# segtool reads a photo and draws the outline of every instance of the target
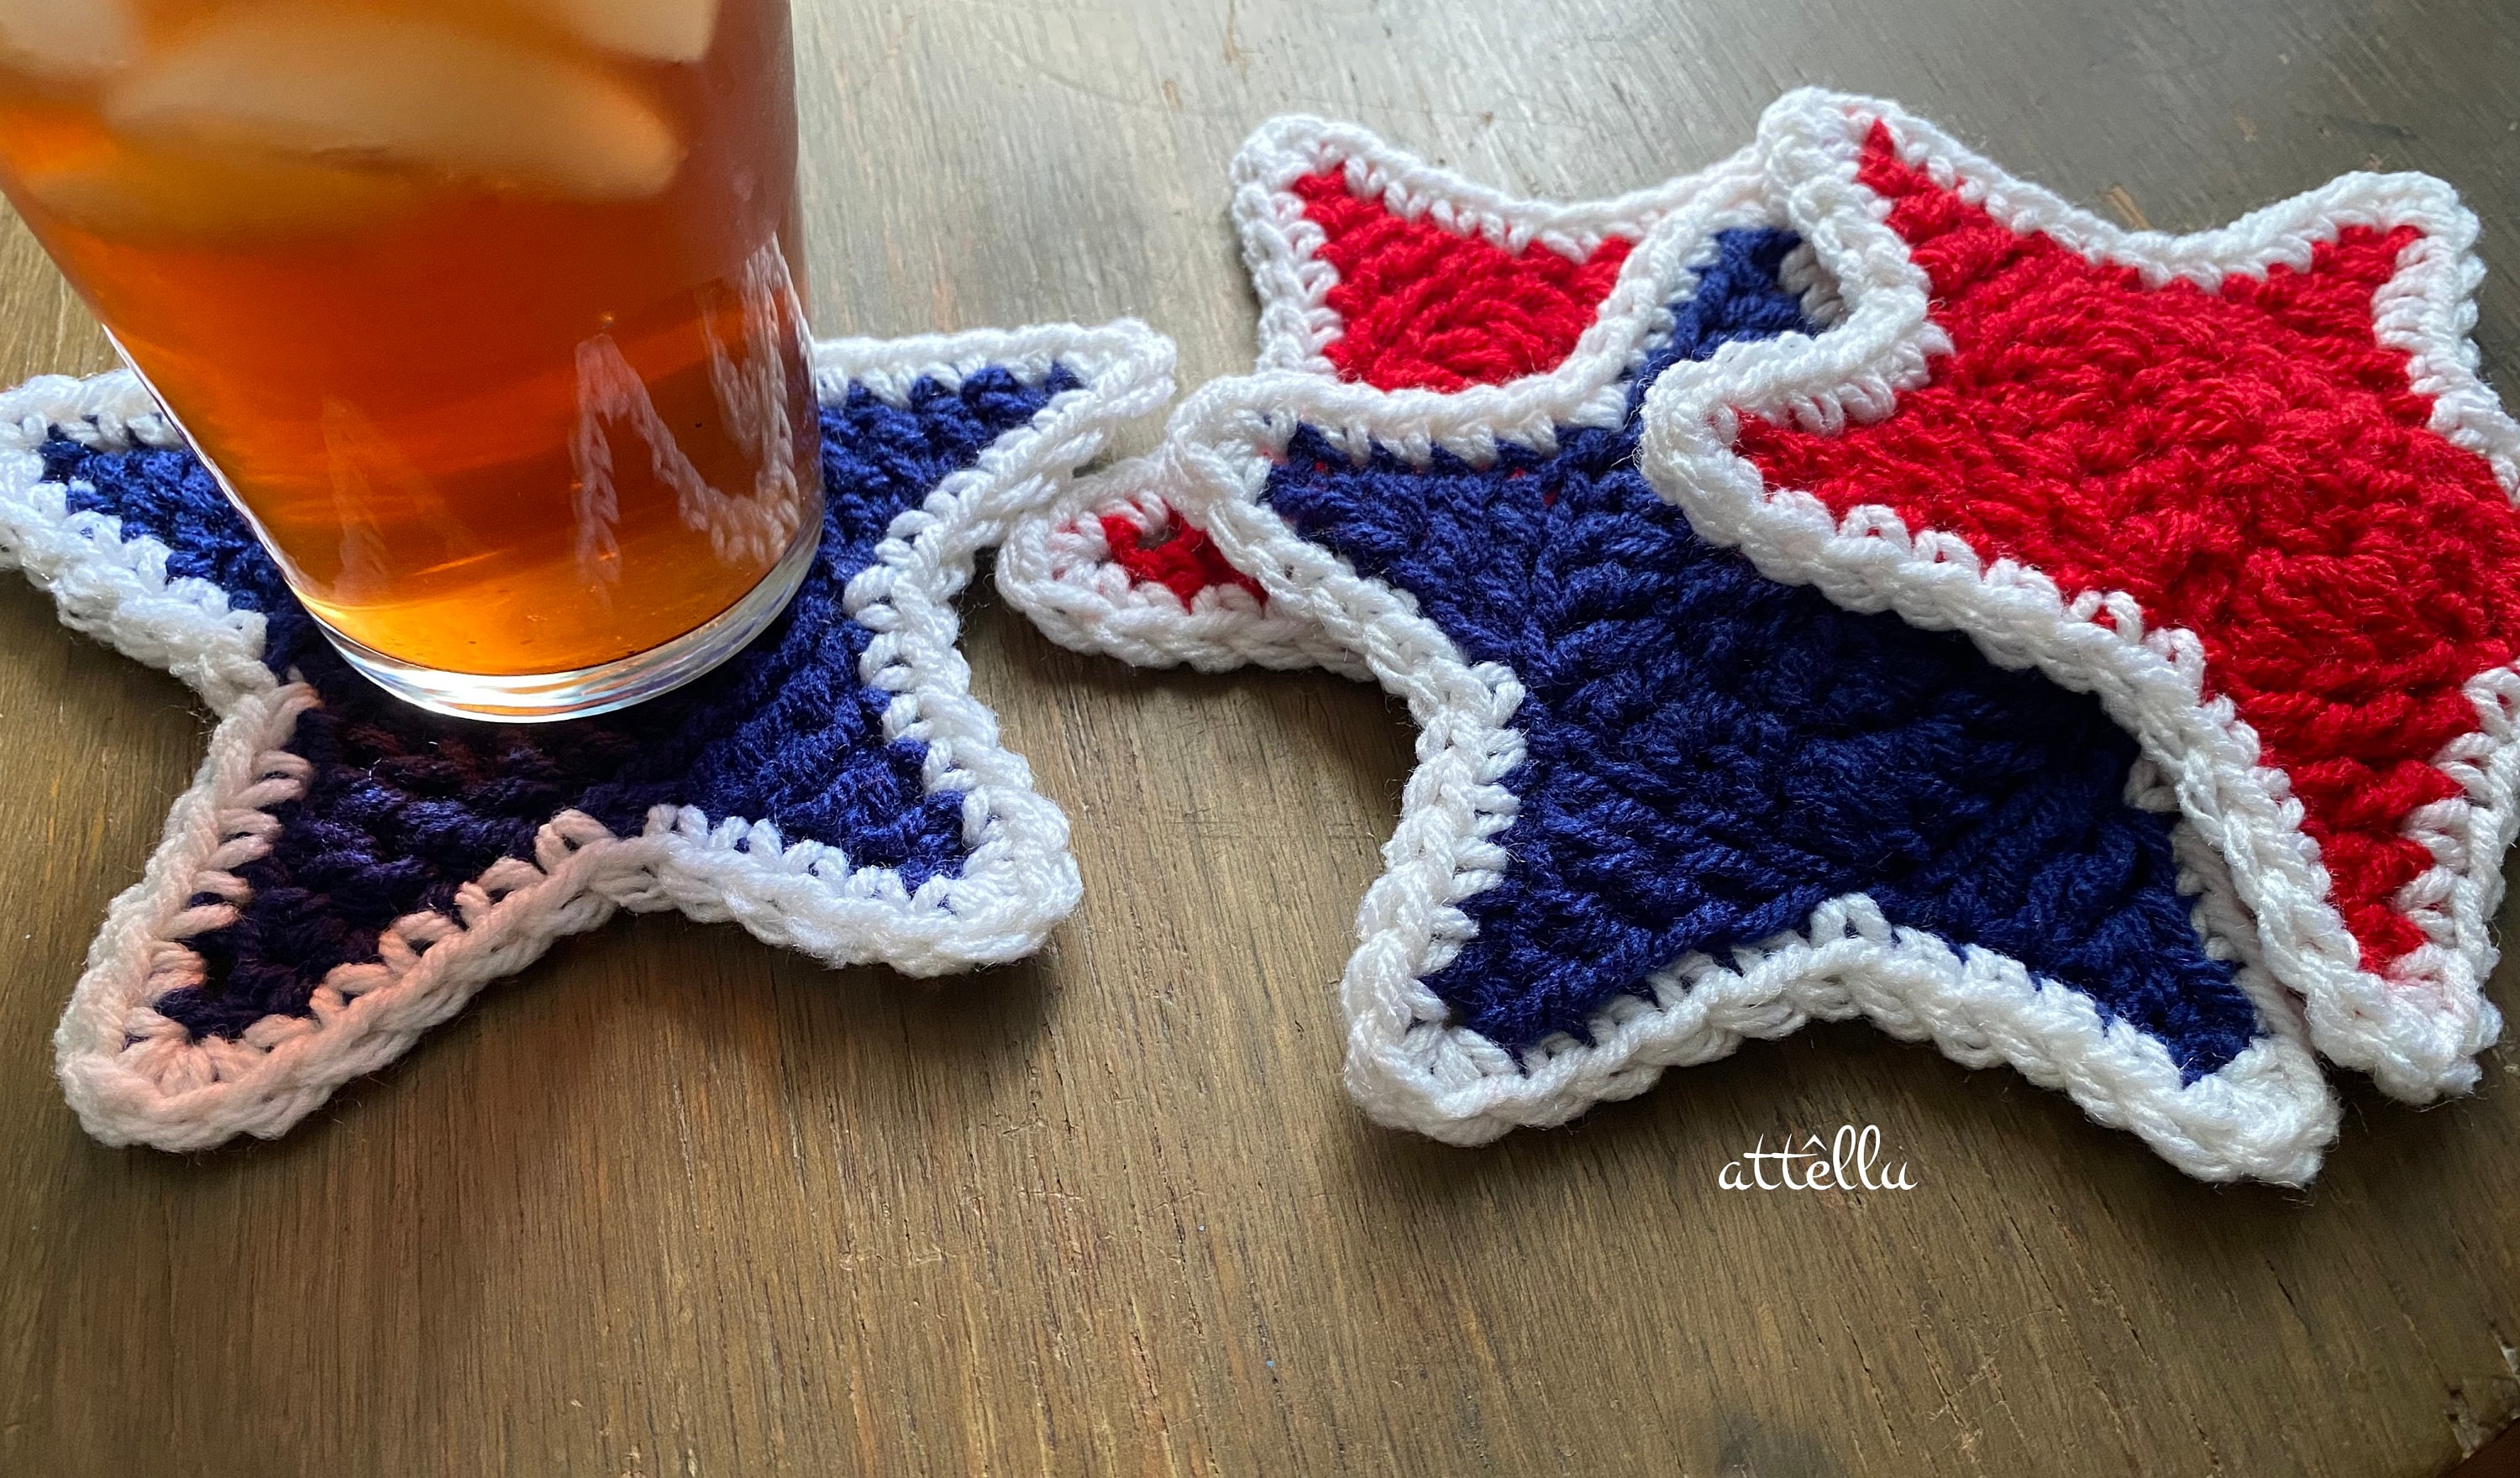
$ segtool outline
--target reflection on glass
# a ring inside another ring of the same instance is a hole
[[[815,409],[795,275],[794,122],[786,0],[0,0],[0,183],[254,521],[300,596],[348,650],[402,673],[536,677],[638,659],[710,625],[800,560],[821,525]]]

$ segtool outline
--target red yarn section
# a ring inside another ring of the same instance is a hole
[[[1512,254],[1480,237],[1458,235],[1427,220],[1397,218],[1377,200],[1361,200],[1349,193],[1343,171],[1334,169],[1296,180],[1292,188],[1327,238],[1318,254],[1339,272],[1326,301],[1342,319],[1342,334],[1323,350],[1343,379],[1385,389],[1423,388],[1445,392],[1549,371],[1567,358],[1608,293],[1633,244],[1608,238],[1581,262],[1537,245]]]
[[[2415,233],[2351,229],[2317,248],[2310,269],[2228,280],[2218,293],[2184,282],[2147,289],[2132,269],[2093,264],[2043,235],[2018,236],[1898,160],[1886,131],[1876,126],[1862,162],[1862,181],[1893,202],[1889,219],[1932,280],[1935,317],[1956,347],[1885,421],[1829,437],[1746,419],[1738,446],[1774,486],[1808,488],[1838,514],[1868,503],[2046,571],[2067,594],[2123,589],[2139,600],[2151,624],[2185,626],[2203,641],[2211,693],[2228,696],[2263,741],[2263,762],[2287,772],[2366,967],[2382,968],[2426,940],[2392,898],[2433,861],[2400,830],[2409,812],[2458,788],[2430,763],[2445,744],[2478,727],[2463,683],[2512,659],[2520,621],[2520,522],[2484,460],[2426,428],[2432,402],[2409,388],[2406,355],[2376,342],[2371,299]]]
[[[1177,513],[1171,513],[1167,534],[1150,546],[1143,542],[1146,532],[1124,516],[1103,515],[1101,521],[1112,560],[1129,574],[1135,584],[1161,584],[1189,606],[1202,590],[1225,585],[1238,585],[1265,603],[1265,593],[1256,582],[1230,564],[1203,530],[1185,522]]]

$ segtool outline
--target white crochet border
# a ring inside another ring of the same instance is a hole
[[[133,377],[43,378],[0,398],[0,566],[17,565],[55,596],[67,623],[195,686],[221,718],[195,784],[177,802],[142,881],[115,900],[56,1034],[57,1069],[68,1098],[91,1134],[108,1143],[200,1150],[244,1133],[275,1138],[322,1103],[339,1084],[389,1062],[486,985],[624,908],[738,921],[758,937],[838,965],[878,961],[914,976],[945,973],[1029,955],[1080,899],[1063,815],[1033,788],[1026,761],[1001,747],[994,715],[971,695],[953,605],[976,560],[1026,508],[1050,497],[1128,421],[1159,409],[1171,396],[1172,345],[1139,323],[818,343],[816,386],[828,401],[855,382],[895,403],[922,377],[955,383],[986,364],[1004,366],[1036,384],[1059,362],[1083,379],[900,516],[843,596],[848,614],[877,634],[861,661],[864,681],[895,694],[883,718],[887,736],[924,742],[926,789],[963,791],[969,855],[960,874],[908,889],[895,870],[851,867],[836,847],[782,841],[775,827],[659,805],[638,836],[615,836],[585,814],[565,811],[539,831],[533,860],[506,859],[461,889],[453,912],[410,915],[383,932],[379,963],[338,966],[317,990],[307,1017],[268,1016],[234,1041],[196,1040],[149,1004],[202,974],[187,939],[229,922],[247,888],[233,870],[268,850],[274,805],[302,793],[307,764],[286,750],[298,715],[319,700],[305,683],[278,681],[262,663],[263,621],[203,581],[166,577],[166,547],[96,513],[69,514],[62,485],[43,483],[37,447],[54,425],[99,447],[181,444]]]
[[[1758,185],[1750,150],[1711,168],[1609,200],[1563,204],[1511,197],[1392,147],[1363,128],[1298,115],[1270,119],[1247,140],[1233,162],[1234,215],[1260,304],[1257,367],[1334,381],[1337,374],[1322,350],[1344,327],[1326,299],[1338,281],[1336,269],[1318,255],[1325,236],[1291,187],[1300,179],[1337,167],[1360,198],[1380,197],[1391,211],[1516,251],[1535,245],[1580,260],[1612,236],[1642,243],[1655,224],[1702,194],[1738,195]],[[1118,516],[1148,536],[1171,529],[1171,514],[1153,488],[1149,465],[1135,462],[1085,480],[1018,525],[997,557],[997,579],[1004,597],[1059,645],[1144,666],[1326,668],[1362,679],[1366,671],[1350,653],[1292,612],[1266,605],[1238,585],[1211,586],[1187,605],[1169,588],[1137,581],[1112,560],[1101,518]],[[1649,262],[1635,252],[1569,360],[1552,371],[1457,396],[1426,390],[1366,391],[1375,424],[1405,425],[1422,416],[1431,435],[1464,446],[1491,445],[1497,435],[1548,444],[1559,425],[1615,425],[1626,415],[1625,388],[1600,366],[1613,361],[1624,376],[1668,333],[1671,262]],[[1533,420],[1512,411],[1527,396],[1564,405],[1569,385],[1595,392],[1559,421]]]
[[[1564,204],[1510,196],[1393,147],[1366,129],[1306,115],[1285,115],[1267,120],[1246,140],[1230,166],[1235,192],[1232,206],[1247,270],[1263,306],[1258,325],[1258,370],[1292,369],[1337,378],[1324,350],[1345,328],[1327,298],[1338,282],[1337,269],[1318,254],[1327,237],[1292,187],[1301,179],[1335,169],[1342,171],[1350,194],[1362,200],[1379,197],[1387,211],[1403,220],[1425,219],[1455,235],[1479,237],[1512,254],[1536,246],[1581,263],[1611,237],[1640,243],[1655,223],[1696,196],[1708,175],[1690,174],[1606,200]]]
[[[1958,953],[1930,933],[1890,927],[1868,896],[1848,894],[1816,910],[1807,927],[1720,961],[1694,955],[1650,977],[1651,998],[1621,999],[1594,1018],[1590,1045],[1561,1035],[1521,1057],[1460,1023],[1424,984],[1475,930],[1460,904],[1499,881],[1509,860],[1495,838],[1512,821],[1517,799],[1500,783],[1524,755],[1512,719],[1523,694],[1512,673],[1495,664],[1469,665],[1407,594],[1372,580],[1295,533],[1262,501],[1270,472],[1298,425],[1322,427],[1358,457],[1376,446],[1421,463],[1439,446],[1477,462],[1506,441],[1552,450],[1555,427],[1623,411],[1622,381],[1648,339],[1600,330],[1552,375],[1448,394],[1377,391],[1284,368],[1209,385],[1178,410],[1155,458],[1131,470],[1128,486],[1170,503],[1208,531],[1228,560],[1262,583],[1272,601],[1360,659],[1386,689],[1408,699],[1421,734],[1398,827],[1359,913],[1360,945],[1342,977],[1349,1093],[1378,1122],[1464,1144],[1572,1118],[1597,1101],[1640,1094],[1666,1068],[1723,1057],[1746,1039],[1782,1037],[1812,1018],[1867,1017],[1903,1039],[1928,1039],[1964,1065],[2010,1064],[2037,1083],[2061,1090],[2096,1121],[2132,1130],[2176,1166],[2197,1178],[2307,1183],[2335,1133],[2338,1108],[2308,1048],[2298,1007],[2261,966],[2252,923],[2207,839],[2183,820],[2174,828],[2182,889],[2198,898],[2194,919],[2216,957],[2233,961],[2264,1033],[2221,1071],[2187,1085],[2161,1042],[2102,1017],[2090,997],[2035,978],[2018,963],[1979,948]],[[1664,303],[1683,294],[1715,231],[1774,219],[1757,177],[1722,169],[1649,234],[1612,301]],[[2129,802],[2167,813],[2175,802],[2148,765],[2129,779]]]
[[[1951,347],[1928,314],[1928,283],[1856,171],[1872,122],[1886,123],[1904,158],[2014,229],[2043,232],[2089,258],[2133,266],[2153,284],[2183,278],[2208,287],[2280,263],[2307,269],[2315,244],[2351,225],[2420,230],[2373,302],[2379,340],[2409,352],[2412,387],[2436,399],[2433,429],[2487,458],[2504,488],[2520,496],[2520,431],[2477,375],[2473,295],[2484,270],[2472,253],[2478,225],[2448,185],[2425,176],[2356,174],[2198,236],[2125,231],[2007,174],[1928,124],[1881,101],[1805,90],[1782,97],[1763,117],[1758,147],[1774,197],[1839,282],[1847,316],[1824,334],[1735,345],[1661,378],[1648,396],[1642,467],[1709,541],[1738,547],[1771,578],[1815,585],[1852,610],[1893,609],[1919,626],[1966,631],[1993,659],[2096,694],[2173,781],[2185,813],[2217,845],[2259,921],[2272,972],[2305,998],[2314,1044],[2331,1060],[2368,1071],[2387,1093],[2416,1102],[2475,1086],[2475,1054],[2497,1040],[2500,1016],[2480,989],[2497,957],[2488,929],[2502,891],[2501,857],[2514,836],[2520,672],[2496,668],[2468,683],[2483,730],[2452,742],[2434,762],[2462,793],[2410,815],[2405,829],[2438,860],[2396,900],[2430,942],[2376,973],[2363,967],[2284,775],[2258,765],[2258,739],[2226,698],[2203,699],[2204,657],[2192,632],[2147,627],[2136,601],[2120,592],[2065,600],[2048,577],[2005,560],[1986,563],[1957,535],[1907,528],[1890,509],[1860,507],[1839,520],[1806,491],[1767,488],[1754,467],[1732,451],[1741,410],[1826,429],[1886,415],[1900,390],[1925,381],[1928,359]]]

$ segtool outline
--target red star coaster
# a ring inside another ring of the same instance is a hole
[[[2174,781],[2182,808],[2223,854],[2261,925],[2271,968],[2305,998],[2316,1046],[2414,1101],[2469,1088],[2500,1019],[2479,989],[2496,957],[2488,932],[2513,829],[2520,647],[2520,431],[2476,376],[2474,220],[2447,186],[2426,176],[2359,174],[2196,237],[2123,231],[2005,173],[1887,103],[1805,91],[1771,108],[1759,143],[1774,199],[1838,283],[1847,316],[1824,334],[1737,345],[1662,378],[1647,405],[1645,472],[1710,541],[1737,545],[1771,577],[1817,585],[1840,605],[1970,633],[1993,658],[2096,694]]]

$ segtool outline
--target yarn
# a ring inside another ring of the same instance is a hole
[[[1497,842],[1512,860],[1502,878],[1462,905],[1477,931],[1426,984],[1483,1037],[1521,1051],[1562,1032],[1581,1039],[1613,996],[1645,994],[1652,974],[1690,954],[1725,956],[1795,928],[1828,898],[1868,893],[1892,922],[1997,951],[2093,999],[2105,1013],[2164,1042],[2189,1083],[2229,1063],[2255,1038],[2256,1009],[2191,926],[2164,816],[2131,809],[2123,798],[2137,748],[2090,697],[1989,665],[1962,638],[1838,610],[1813,590],[1780,586],[1697,539],[1635,470],[1640,388],[1622,427],[1567,429],[1553,455],[1506,444],[1487,468],[1439,451],[1422,467],[1381,451],[1358,466],[1312,430],[1296,435],[1266,498],[1296,531],[1410,595],[1471,661],[1508,665],[1527,691],[1515,717],[1528,758],[1502,782],[1520,805]],[[1672,336],[1639,381],[1735,341],[1811,329],[1777,271],[1797,239],[1779,231],[1725,232],[1691,297],[1675,305]]]
[[[1388,389],[1420,388],[1449,391],[1548,371],[1562,362],[1591,324],[1634,246],[1625,236],[1605,236],[1579,258],[1534,239],[1515,251],[1421,217],[1391,213],[1385,202],[1354,195],[1345,169],[1332,168],[1292,178],[1286,188],[1313,231],[1309,257],[1336,271],[1322,300],[1339,324],[1321,350],[1341,378]],[[1069,515],[1094,522],[1102,538],[1094,557],[1124,572],[1129,584],[1166,591],[1186,612],[1206,593],[1231,589],[1248,595],[1254,615],[1266,611],[1266,590],[1219,555],[1205,532],[1159,506],[1150,513],[1130,507]],[[1058,604],[1056,577],[1009,576],[1002,567],[1001,585],[1057,638],[1067,633],[1043,607]],[[1094,645],[1133,647],[1115,628],[1131,624],[1125,615],[1096,611]],[[1305,666],[1324,660],[1318,649],[1294,653]],[[1035,542],[1056,536],[1037,529]]]
[[[1379,387],[1453,392],[1473,385],[1507,385],[1559,373],[1590,333],[1610,340],[1646,326],[1661,306],[1651,293],[1611,300],[1636,246],[1661,218],[1702,192],[1703,179],[1687,175],[1611,200],[1570,204],[1514,199],[1432,166],[1352,126],[1293,115],[1266,121],[1234,159],[1234,213],[1260,306],[1258,365]],[[1369,673],[1354,651],[1270,604],[1265,588],[1214,553],[1207,533],[1167,506],[1155,481],[1132,489],[1100,477],[1081,481],[1070,498],[1018,524],[997,559],[996,581],[1009,602],[1058,644],[1142,665],[1321,667],[1364,679]],[[1478,435],[1493,430],[1477,416],[1446,417]]]
[[[1265,604],[1265,591],[1223,558],[1205,532],[1174,516],[1166,519],[1160,534],[1150,541],[1148,529],[1117,513],[1097,515],[1111,560],[1134,583],[1158,586],[1172,593],[1186,609],[1205,591],[1225,587],[1237,588]]]
[[[2503,855],[2520,827],[2520,428],[2476,373],[2477,221],[2447,184],[2418,174],[2356,174],[2193,237],[2126,231],[2000,169],[1892,104],[1804,91],[1770,108],[1757,149],[1779,213],[1814,242],[1840,307],[1828,332],[1787,353],[1731,358],[1663,377],[1649,395],[1640,464],[1705,538],[1742,552],[1770,577],[1817,586],[1839,604],[1965,633],[1996,657],[2095,694],[2160,766],[2250,910],[2269,971],[2298,994],[2317,1050],[2412,1102],[2474,1088],[2501,1016],[2482,987],[2493,969]]]
[[[1325,301],[1343,318],[1341,332],[1323,350],[1343,377],[1384,388],[1458,389],[1472,383],[1496,383],[1554,367],[1573,348],[1612,285],[1633,244],[1616,236],[1604,240],[1580,261],[1537,245],[1510,253],[1481,238],[1388,214],[1379,203],[1351,196],[1343,172],[1333,170],[1297,179],[1291,187],[1322,235],[1318,255],[1340,274]],[[1219,555],[1203,530],[1167,515],[1156,534],[1129,516],[1111,512],[1098,516],[1109,560],[1135,582],[1169,590],[1186,609],[1206,590],[1239,588],[1265,606],[1265,591]]]
[[[1536,243],[1511,252],[1481,237],[1449,231],[1430,221],[1388,214],[1380,202],[1351,195],[1344,171],[1331,170],[1298,179],[1290,187],[1323,236],[1317,254],[1339,274],[1326,300],[1341,318],[1341,333],[1323,349],[1343,378],[1387,389],[1421,388],[1450,392],[1473,383],[1496,383],[1546,370],[1562,361],[1592,321],[1633,246],[1621,237],[1606,238],[1579,260]]]
[[[901,513],[1078,381],[1062,369],[1035,385],[989,368],[951,387],[922,380],[897,408],[858,386],[822,412],[826,525],[817,560],[786,612],[742,652],[695,684],[626,711],[549,725],[499,726],[434,716],[402,704],[355,674],[288,594],[277,569],[197,457],[174,449],[100,453],[61,439],[43,446],[47,477],[70,488],[73,507],[119,511],[126,534],[170,538],[170,572],[221,576],[254,608],[278,614],[266,661],[312,684],[324,701],[301,718],[290,749],[313,765],[304,795],[271,810],[280,825],[267,855],[235,871],[251,891],[234,925],[193,939],[206,968],[205,981],[165,995],[155,1008],[199,1036],[235,1037],[269,1014],[303,1015],[314,990],[337,965],[376,961],[378,934],[402,916],[450,909],[457,889],[503,857],[531,858],[536,831],[561,810],[582,810],[618,834],[638,831],[652,805],[674,803],[773,824],[785,837],[840,847],[856,864],[896,870],[909,889],[958,870],[965,850],[961,794],[922,786],[923,745],[883,737],[887,694],[865,685],[857,669],[874,633],[839,614],[839,596]]]
[[[788,609],[744,650],[695,683],[626,711],[552,725],[505,726],[441,718],[402,706],[357,676],[324,639],[210,476],[129,375],[37,382],[9,393],[0,416],[0,556],[54,591],[68,620],[193,681],[223,716],[198,783],[178,803],[145,881],[116,901],[57,1035],[60,1075],[72,1105],[99,1139],[185,1149],[287,1130],[345,1079],[380,1067],[485,984],[625,907],[742,921],[756,936],[840,965],[878,960],[911,974],[936,974],[1028,955],[1079,897],[1065,826],[968,693],[951,602],[1018,513],[1055,496],[1121,423],[1169,397],[1170,346],[1134,324],[818,345],[827,519],[816,560]]]
[[[2135,268],[2092,262],[2043,235],[2015,233],[1898,159],[1885,128],[1875,123],[1859,178],[1892,203],[1889,220],[1932,280],[1935,318],[1954,349],[1886,420],[1829,436],[1752,419],[1737,446],[1773,484],[1808,489],[1836,513],[1874,504],[2047,572],[2067,593],[2127,591],[2154,621],[2195,631],[2207,655],[2208,695],[2228,695],[2291,785],[2366,966],[2381,969],[2428,941],[2393,901],[2434,859],[2401,829],[2411,811],[2459,793],[2433,758],[2479,723],[2463,686],[2475,673],[2510,663],[2520,623],[2520,520],[2485,460],[2429,429],[2433,401],[2408,386],[2406,353],[2375,342],[2371,299],[2416,232],[2350,227],[2314,246],[2306,272],[2283,264],[2210,291],[2185,281],[2147,288]]]
[[[1611,201],[1568,205],[1509,199],[1431,167],[1355,129],[1299,117],[1263,124],[1235,162],[1235,215],[1260,302],[1258,370],[1194,394],[1155,454],[1088,479],[1028,516],[1000,555],[1000,586],[1055,641],[1145,665],[1322,667],[1374,680],[1407,703],[1421,735],[1382,871],[1358,907],[1359,943],[1340,979],[1347,1091],[1375,1121],[1469,1144],[1644,1091],[1662,1073],[1819,1020],[1863,1017],[1972,1066],[2009,1064],[2198,1177],[2308,1181],[2339,1116],[2225,867],[2162,772],[2093,694],[1990,659],[1969,640],[1785,583],[1701,538],[1642,466],[1664,385],[1698,372],[1800,364],[1842,338],[1847,304],[1821,245],[1788,234],[1766,142],[1705,171]],[[1559,292],[1529,333],[1531,289],[1511,263],[1558,274],[1606,250],[1623,264],[1584,316]],[[1134,554],[1195,533],[1266,597],[1200,561],[1158,569]],[[1449,346],[1494,317],[1503,351],[1427,371],[1421,340]]]

